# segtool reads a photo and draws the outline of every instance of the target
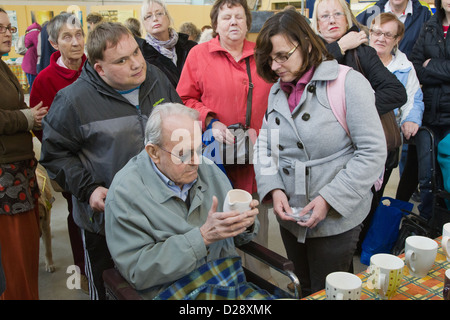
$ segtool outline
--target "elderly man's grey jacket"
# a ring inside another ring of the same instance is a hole
[[[218,200],[217,212],[221,212],[227,192],[232,188],[229,180],[217,166],[207,158],[203,158],[198,168],[198,178],[189,191],[190,206],[179,198],[165,184],[154,170],[147,152],[143,150],[140,154],[130,160],[128,164],[116,175],[107,196],[105,209],[106,215],[105,226],[107,243],[115,264],[121,273],[140,293],[144,297],[150,299],[176,281],[206,263],[220,258],[237,256],[235,241],[237,245],[250,241],[259,230],[259,223],[256,218],[253,233],[244,233],[234,238],[229,238],[215,242],[206,247],[199,229],[205,222],[212,204],[212,197],[216,196]]]
[[[303,242],[306,237],[318,237],[334,235],[347,231],[361,223],[369,212],[372,198],[371,187],[382,172],[386,157],[386,144],[383,131],[375,105],[373,91],[368,81],[359,73],[353,70],[349,71],[345,79],[346,118],[351,137],[349,137],[332,112],[327,95],[327,81],[336,79],[339,69],[336,60],[322,62],[316,69],[310,82],[306,87],[299,104],[291,114],[286,95],[280,88],[279,82],[274,84],[269,95],[269,104],[266,116],[255,147],[254,165],[258,190],[261,199],[268,199],[272,190],[281,188],[286,193],[291,207],[304,207],[317,196],[321,195],[332,207],[326,218],[314,228],[308,230],[291,221],[280,221],[281,225],[298,237],[298,241]]]

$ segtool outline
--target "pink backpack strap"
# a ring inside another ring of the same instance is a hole
[[[330,104],[332,111],[338,121],[347,133],[350,136],[346,120],[346,111],[345,88],[345,82],[346,76],[348,72],[351,68],[347,66],[343,65],[339,65],[339,72],[338,77],[334,80],[328,81],[327,86],[327,92],[328,100]]]
[[[345,88],[345,82],[346,76],[348,72],[351,68],[343,65],[339,65],[339,72],[338,77],[334,80],[328,81],[327,86],[327,92],[328,100],[330,104],[332,111],[338,121],[344,129],[349,137],[350,135],[346,120],[346,111]],[[374,185],[376,191],[380,190],[383,182],[384,176],[384,167],[382,172],[377,180]]]

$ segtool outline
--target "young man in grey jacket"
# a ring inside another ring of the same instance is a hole
[[[52,104],[51,111],[44,120],[41,162],[47,170],[51,179],[55,180],[63,189],[73,195],[73,210],[74,220],[81,229],[86,253],[86,274],[90,282],[90,299],[105,299],[105,293],[102,276],[104,270],[113,266],[104,235],[104,204],[108,189],[114,176],[131,158],[139,153],[144,146],[144,131],[146,122],[154,106],[162,102],[181,102],[179,96],[164,74],[157,68],[146,63],[134,38],[127,28],[117,23],[103,23],[92,31],[87,41],[88,59],[78,80],[71,85],[59,91]]]

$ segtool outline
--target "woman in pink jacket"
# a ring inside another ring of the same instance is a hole
[[[26,31],[25,40],[25,46],[27,50],[24,56],[22,64],[22,68],[26,75],[30,87],[30,91],[35,78],[37,74],[36,70],[37,64],[37,52],[38,38],[40,33],[41,27],[37,22],[35,22],[29,26]]]
[[[177,87],[177,91],[184,104],[199,111],[204,131],[212,126],[214,139],[220,143],[233,143],[234,137],[226,127],[237,123],[246,124],[247,96],[249,89],[249,79],[247,73],[246,58],[249,58],[250,67],[253,86],[252,105],[250,128],[259,133],[267,106],[268,96],[271,86],[258,76],[253,54],[255,44],[244,39],[251,25],[251,13],[245,0],[217,0],[213,6],[210,15],[214,39],[198,45],[192,48],[187,58]],[[257,197],[255,175],[252,164],[239,164],[225,167],[226,173],[235,188],[243,189]],[[268,220],[267,215],[267,206],[260,205],[258,218],[261,225],[261,229],[256,240],[260,244],[267,247]],[[261,275],[266,278],[270,276]]]

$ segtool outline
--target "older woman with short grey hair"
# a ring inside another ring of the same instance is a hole
[[[84,51],[84,32],[79,21],[74,15],[67,13],[63,13],[56,16],[48,23],[47,28],[50,43],[57,51],[51,55],[49,66],[42,70],[38,75],[34,82],[30,95],[30,102],[33,106],[41,101],[50,107],[58,91],[71,84],[79,77],[86,58]],[[62,195],[67,199],[69,213],[68,218],[68,228],[74,262],[79,267],[81,271],[82,278],[81,282],[83,291],[87,291],[87,282],[84,276],[84,252],[79,227],[75,224],[72,214],[72,201],[71,194],[63,191]],[[34,132],[37,138],[42,141],[42,130],[35,130]],[[54,267],[50,265],[47,270],[53,271]]]

